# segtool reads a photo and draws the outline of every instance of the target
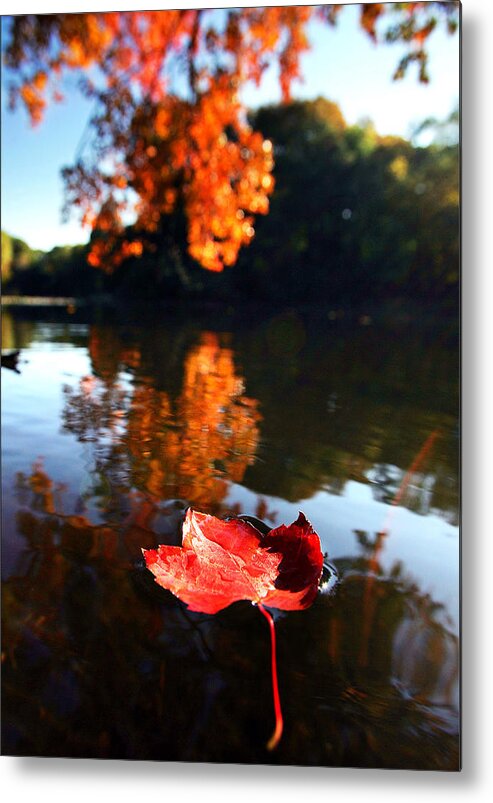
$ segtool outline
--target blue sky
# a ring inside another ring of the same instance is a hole
[[[301,60],[305,82],[294,87],[294,97],[313,98],[322,95],[338,103],[347,121],[352,124],[363,118],[372,118],[379,133],[408,136],[413,126],[428,116],[445,118],[457,104],[459,87],[459,37],[436,31],[429,42],[431,84],[420,85],[412,65],[404,81],[392,82],[391,77],[403,51],[401,46],[377,46],[357,27],[356,8],[350,6],[341,13],[336,28],[313,23],[309,31],[313,49]],[[32,129],[22,108],[14,113],[7,110],[6,91],[2,90],[2,176],[1,193],[2,229],[24,240],[32,247],[47,250],[56,245],[86,242],[89,234],[79,226],[75,218],[61,225],[62,194],[61,167],[73,163],[92,106],[78,94],[72,77],[64,103],[51,106],[40,126]],[[275,71],[270,71],[260,89],[248,88],[244,93],[244,100],[251,106],[278,101],[279,91]]]

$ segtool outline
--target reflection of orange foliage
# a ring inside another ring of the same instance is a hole
[[[128,488],[138,489],[154,501],[179,497],[194,505],[217,512],[217,506],[226,496],[229,482],[241,482],[248,466],[254,461],[259,435],[258,425],[260,418],[257,401],[244,395],[244,380],[236,373],[233,350],[222,344],[218,335],[211,333],[202,333],[200,342],[191,348],[185,358],[182,389],[177,399],[173,398],[164,390],[158,389],[139,370],[139,381],[130,392],[118,382],[120,369],[125,365],[134,370],[139,368],[142,362],[141,348],[135,345],[124,347],[114,330],[101,325],[92,325],[89,339],[89,350],[96,377],[84,377],[80,384],[80,393],[66,392],[70,399],[65,410],[65,425],[84,439],[97,440],[101,434],[114,440],[107,457],[109,477],[114,463],[120,465],[117,484],[122,492],[121,477],[128,474]],[[265,510],[267,518],[275,515]]]
[[[255,511],[255,516],[259,519],[264,522],[269,521],[275,523],[277,515],[277,511],[271,510],[270,512],[268,508],[267,502],[263,497],[259,497]]]
[[[256,402],[244,396],[243,381],[235,372],[232,350],[221,346],[215,334],[203,334],[201,343],[190,351],[186,359],[182,392],[177,402],[175,412],[166,393],[147,386],[137,388],[132,399],[128,427],[125,439],[134,459],[133,473],[140,484],[154,497],[161,498],[177,495],[196,505],[210,506],[220,501],[227,491],[227,480],[241,481],[248,465],[253,462],[258,440],[258,425],[259,415]]]
[[[32,474],[29,479],[29,483],[33,493],[38,500],[42,510],[47,513],[53,513],[55,509],[53,487],[53,483],[46,473],[43,469],[41,462],[34,463]]]
[[[127,363],[126,357],[128,356],[128,363],[134,367],[137,365],[140,358],[140,352],[137,356],[134,350],[130,350],[126,353],[122,354],[122,346],[121,341],[114,327],[102,325],[94,325],[90,328],[88,348],[89,354],[95,371],[97,375],[111,382],[116,379],[120,366]]]
[[[118,537],[114,530],[108,526],[92,525],[84,515],[65,515],[61,508],[61,492],[66,489],[64,485],[54,483],[44,469],[40,460],[33,465],[31,474],[27,476],[20,473],[17,478],[18,489],[30,490],[32,494],[31,509],[47,517],[45,521],[47,525],[44,530],[42,546],[46,552],[56,548],[50,537],[55,530],[59,536],[59,546],[68,552],[82,549],[81,541],[85,542],[83,550],[86,555],[94,558],[115,559],[118,551]],[[19,525],[24,534],[29,536],[33,525],[39,523],[29,511],[20,514]],[[61,556],[57,554],[50,572],[50,583],[52,583],[58,566],[61,562]]]

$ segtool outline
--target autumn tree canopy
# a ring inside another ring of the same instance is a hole
[[[14,17],[4,60],[11,76],[10,99],[13,107],[18,101],[25,105],[33,125],[40,123],[49,101],[62,101],[63,78],[70,72],[78,74],[81,92],[94,101],[95,111],[90,121],[91,147],[78,154],[74,166],[64,169],[67,209],[76,206],[83,224],[93,229],[89,264],[111,270],[129,255],[139,256],[147,245],[147,238],[158,233],[163,218],[179,211],[187,218],[188,253],[205,268],[216,272],[235,263],[241,246],[249,243],[254,235],[255,215],[267,213],[273,188],[274,144],[250,127],[240,90],[250,82],[259,85],[268,66],[277,64],[283,100],[289,101],[293,80],[300,78],[300,56],[309,48],[308,25],[314,18],[333,26],[344,6],[331,4],[322,6],[303,6],[32,15]],[[445,24],[451,33],[457,29],[457,2],[361,3],[359,24],[375,42],[405,42],[407,53],[397,66],[394,78],[401,78],[412,61],[418,64],[420,81],[428,81],[426,41],[437,25]],[[130,217],[134,220],[131,239],[125,229]]]

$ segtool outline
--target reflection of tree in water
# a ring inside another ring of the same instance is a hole
[[[249,390],[260,402],[263,416],[262,447],[269,459],[257,461],[245,476],[250,489],[294,501],[309,498],[321,488],[337,494],[343,493],[348,480],[367,483],[376,499],[387,501],[393,497],[414,457],[431,432],[438,430],[442,433],[427,458],[422,474],[417,474],[400,504],[425,514],[432,508],[453,523],[457,523],[458,489],[458,437],[456,432],[459,393],[456,333],[421,323],[390,322],[364,327],[351,325],[331,326],[322,315],[310,317],[288,312],[235,340]],[[283,323],[284,351],[272,342],[272,327]]]
[[[106,390],[109,397],[95,409],[94,419],[108,414],[107,437],[99,439],[97,432],[88,430],[84,435],[93,440],[92,453],[98,457],[99,495],[109,497],[108,484],[129,486],[128,447],[116,435],[127,428],[130,396],[147,393],[164,428],[156,431],[169,437],[175,422],[188,411],[184,402],[178,411],[178,402],[184,390],[184,366],[199,347],[202,328],[205,339],[225,325],[229,332],[214,335],[226,361],[235,359],[230,373],[243,381],[249,397],[255,399],[262,413],[261,438],[257,435],[255,462],[247,461],[242,484],[259,493],[294,501],[311,497],[321,488],[342,495],[349,480],[366,483],[377,500],[387,502],[392,498],[421,444],[435,428],[443,433],[429,455],[421,474],[416,474],[400,504],[421,513],[437,512],[456,525],[458,513],[458,435],[457,431],[458,377],[456,332],[444,321],[428,324],[395,320],[362,327],[328,321],[327,316],[289,312],[255,319],[246,315],[218,321],[217,311],[204,316],[203,322],[195,312],[193,322],[190,315],[150,322],[148,327],[104,323],[91,325],[88,348],[97,382],[92,393],[93,401]],[[215,495],[235,462],[211,454],[208,481]],[[11,346],[28,346],[33,332],[15,318]],[[72,431],[83,436],[90,411],[82,401]],[[168,400],[173,420],[159,409],[157,397]],[[139,461],[139,471],[150,478],[149,459]],[[78,332],[70,334],[70,342],[85,342]],[[228,412],[242,405],[236,396]],[[228,441],[224,432],[214,445]],[[180,495],[171,486],[169,496]],[[57,330],[50,336],[63,339]],[[109,478],[113,466],[117,478]],[[123,389],[124,405],[118,394]],[[208,494],[203,486],[202,499]]]
[[[433,512],[434,506],[440,503],[444,493],[450,495],[451,487],[450,476],[444,476],[443,466],[435,461],[433,468],[434,473],[426,473],[426,471],[419,471],[413,472],[404,494],[400,500],[400,504],[410,510],[423,515]],[[370,481],[372,489],[372,495],[376,500],[389,504],[394,499],[405,476],[405,472],[395,466],[376,464],[367,471],[365,481]],[[448,517],[451,523],[457,524],[456,513],[452,510]]]
[[[367,484],[375,499],[389,503],[420,446],[434,429],[442,433],[430,452],[420,472],[416,472],[399,504],[419,513],[437,512],[457,524],[457,463],[455,341],[413,327],[390,335],[384,327],[343,331],[292,312],[244,327],[230,320],[228,324],[235,334],[218,334],[182,319],[146,328],[92,324],[88,343],[94,377],[85,380],[93,389],[79,387],[84,394],[68,390],[64,414],[67,428],[90,443],[95,466],[91,492],[106,506],[112,503],[117,514],[119,488],[136,487],[143,492],[167,499],[181,496],[215,513],[229,481],[241,482],[253,491],[294,501],[308,498],[322,488],[333,494],[343,494],[349,480]],[[206,321],[211,330],[218,328],[216,320]],[[399,350],[394,349],[396,333],[399,337]],[[261,439],[258,410],[262,410]]]
[[[93,526],[82,516],[64,516],[53,510],[53,484],[45,473],[43,485],[39,480],[43,473],[38,466],[30,477],[19,477],[22,494],[32,490],[31,508],[18,514],[17,528],[26,540],[26,548],[18,573],[5,584],[3,612],[6,653],[4,665],[5,735],[15,752],[39,755],[123,756],[145,758],[155,753],[151,732],[145,734],[132,724],[137,710],[144,721],[151,713],[155,728],[161,728],[164,715],[162,693],[165,665],[154,642],[162,631],[162,613],[135,595],[129,553],[124,534],[105,526]],[[181,616],[170,610],[169,618]],[[154,671],[149,683],[151,666]]]
[[[336,561],[341,581],[334,596],[320,594],[310,610],[278,617],[278,660],[286,726],[284,738],[275,754],[266,754],[264,745],[271,728],[270,683],[268,672],[268,642],[263,624],[250,605],[239,603],[214,617],[188,613],[177,599],[155,587],[152,578],[134,564],[138,547],[155,545],[156,534],[106,524],[94,526],[84,517],[60,514],[62,492],[38,463],[29,476],[18,476],[17,489],[22,504],[16,527],[25,539],[25,549],[14,575],[4,583],[3,743],[4,753],[152,759],[263,762],[293,764],[458,769],[457,720],[454,692],[458,667],[457,642],[448,629],[439,606],[396,567],[385,575],[378,559],[383,534],[372,537],[359,530],[360,556]],[[175,538],[181,522],[174,521]]]
[[[351,571],[352,580],[359,575],[363,579],[364,587],[360,608],[361,620],[361,635],[358,646],[357,663],[360,668],[366,668],[373,664],[380,648],[379,641],[374,639],[373,622],[379,618],[379,598],[384,596],[378,586],[385,582],[404,592],[407,598],[387,637],[391,646],[390,662],[386,668],[397,684],[409,693],[434,704],[453,708],[456,702],[458,675],[458,639],[453,633],[454,626],[443,605],[435,602],[429,594],[423,594],[415,583],[404,575],[402,564],[397,561],[386,574],[380,563],[380,557],[386,538],[391,537],[386,531],[376,532],[372,538],[364,530],[354,530],[362,554],[361,558],[337,561],[343,572]]]
[[[169,392],[159,389],[145,376],[140,375],[134,387],[125,389],[118,380],[118,367],[123,364],[135,371],[142,360],[136,347],[123,350],[110,343],[108,358],[105,347],[107,342],[98,337],[98,330],[94,328],[90,350],[97,376],[82,379],[78,389],[65,388],[66,402],[63,414],[64,426],[82,441],[94,441],[93,450],[97,480],[91,492],[102,493],[104,506],[115,506],[115,496],[136,489],[154,501],[179,497],[205,510],[218,510],[227,492],[229,481],[240,482],[248,465],[253,462],[257,446],[259,415],[256,402],[244,394],[244,382],[235,370],[233,350],[221,345],[218,335],[203,332],[198,344],[189,348],[184,359],[182,388],[175,400]]]
[[[257,402],[245,396],[243,379],[236,374],[232,349],[221,347],[217,335],[204,333],[199,345],[191,349],[185,359],[182,391],[173,409],[167,394],[148,386],[142,386],[136,389],[129,415],[127,442],[132,456],[133,470],[141,480],[139,484],[159,498],[165,489],[168,495],[182,496],[197,505],[208,506],[216,504],[225,497],[229,480],[241,483],[246,469],[254,460],[258,439],[258,421]]]

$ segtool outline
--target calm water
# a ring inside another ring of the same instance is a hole
[[[291,312],[235,316],[228,311],[190,319],[167,313],[143,323],[84,319],[82,314],[7,312],[3,314],[3,349],[20,348],[19,374],[2,368],[3,470],[3,754],[456,770],[458,766],[458,379],[456,338],[445,324],[424,325],[404,316],[374,320]],[[293,521],[301,508],[313,524],[341,581],[331,593],[321,593],[308,611],[277,615],[279,678],[285,725],[282,742],[272,754],[264,747],[273,729],[268,632],[264,618],[249,603],[237,603],[214,617],[190,613],[174,596],[158,588],[141,563],[141,547],[180,542],[181,522],[188,505],[218,515],[251,514],[273,526]]]

